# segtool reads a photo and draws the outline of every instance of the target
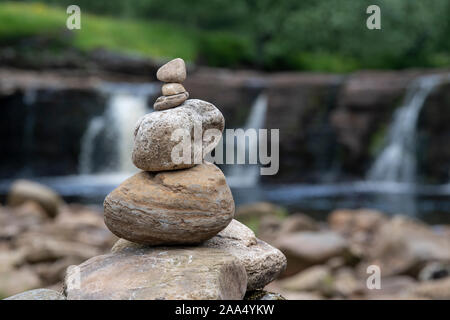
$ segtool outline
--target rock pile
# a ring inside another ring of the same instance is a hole
[[[450,299],[450,225],[440,225],[430,226],[418,220],[398,215],[391,217],[372,209],[338,209],[330,213],[327,221],[317,221],[301,213],[293,213],[286,217],[281,215],[279,207],[266,203],[254,203],[236,209],[236,218],[248,221],[258,221],[255,230],[257,236],[264,240],[277,246],[288,258],[288,266],[282,275],[282,279],[271,282],[264,289],[277,292],[288,299]],[[373,271],[374,265],[380,268],[380,289],[369,288],[367,282]]]
[[[109,254],[93,257],[75,268],[68,269],[65,284],[65,293],[68,299],[242,299],[247,290],[261,289],[279,275],[286,267],[286,259],[280,251],[255,237],[254,233],[244,225],[233,220],[235,208],[233,197],[222,172],[214,165],[203,160],[205,155],[217,145],[224,127],[224,119],[221,113],[213,104],[200,100],[187,100],[189,94],[181,84],[186,79],[186,69],[183,59],[175,59],[160,68],[157,73],[158,79],[167,83],[162,86],[163,95],[156,100],[154,107],[155,112],[145,115],[138,121],[134,133],[135,138],[132,158],[135,166],[143,170],[125,181],[106,197],[104,203],[104,218],[106,226],[120,239]],[[179,128],[192,136],[183,142],[182,152],[190,154],[181,162],[175,161],[173,153],[179,143],[172,138]],[[215,130],[219,135],[206,135],[206,130]],[[200,135],[200,144],[196,139],[195,135]]]
[[[113,244],[117,241],[116,237],[108,231],[104,224],[101,211],[94,208],[75,204],[68,205],[60,202],[60,196],[41,185],[23,180],[13,184],[8,197],[8,206],[0,206],[0,299],[28,290],[38,288],[47,288],[62,290],[62,283],[68,266],[80,264],[88,258],[108,252]],[[14,299],[24,299],[41,297],[47,299],[51,298],[47,291],[36,291],[26,295],[19,295]],[[58,208],[56,217],[50,216],[47,211],[49,207]],[[50,204],[49,198],[56,200],[51,206],[44,206]],[[18,204],[14,199],[21,199],[22,204]],[[46,197],[52,193],[53,197]]]

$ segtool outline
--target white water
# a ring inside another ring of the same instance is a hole
[[[260,170],[258,165],[252,164],[238,165],[240,164],[235,164],[227,171],[226,178],[230,186],[234,187],[252,187],[257,185],[260,177]],[[258,95],[258,96],[252,106],[244,128],[244,130],[250,129],[254,129],[256,130],[261,129],[265,122],[268,102],[267,96],[264,92]],[[235,143],[236,149],[246,150],[245,151],[246,158],[249,159],[249,151],[257,148],[258,141],[252,139],[235,139],[236,145]]]
[[[424,76],[417,79],[411,84],[407,91],[402,105],[396,112],[392,123],[391,124],[387,142],[385,147],[375,161],[368,173],[368,179],[372,181],[384,181],[414,183],[416,178],[416,129],[419,115],[426,99],[433,89],[441,84],[450,80],[450,74],[438,75]]]
[[[140,117],[151,111],[147,106],[147,101],[150,96],[156,93],[158,85],[149,83],[151,84],[108,84],[101,88],[103,92],[109,96],[109,101],[106,109],[103,115],[93,118],[90,122],[81,142],[81,149],[79,165],[79,173],[84,174],[113,173],[132,173],[137,171],[131,160],[131,155],[133,147],[133,136],[135,124]],[[111,151],[104,157],[97,155],[104,150]],[[99,147],[104,149],[99,151]]]

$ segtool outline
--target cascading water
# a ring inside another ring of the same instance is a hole
[[[243,165],[235,164],[227,171],[226,177],[228,182],[231,186],[244,187],[252,187],[256,186],[259,180],[259,166],[255,164],[247,164]],[[244,128],[244,130],[250,129],[254,129],[256,130],[261,129],[264,124],[267,110],[268,99],[266,93],[260,93],[256,99],[252,106]],[[246,159],[248,159],[249,150],[257,149],[258,141],[254,139],[235,139],[235,150],[245,150]],[[230,144],[230,141],[226,142]]]
[[[402,105],[396,112],[392,123],[391,124],[386,146],[375,161],[368,174],[368,180],[373,181],[400,182],[411,183],[415,183],[416,173],[416,129],[419,115],[426,99],[432,90],[441,84],[450,81],[450,74],[444,75],[433,75],[420,77],[414,81],[408,89]]]
[[[81,142],[81,149],[79,165],[79,173],[84,174],[107,173],[132,173],[137,170],[132,163],[131,156],[133,145],[133,137],[134,127],[138,119],[145,114],[152,111],[147,106],[148,97],[157,93],[158,85],[149,83],[151,84],[109,84],[102,87],[101,90],[110,96],[107,108],[102,116],[94,117],[90,122]]]

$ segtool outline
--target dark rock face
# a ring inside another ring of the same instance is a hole
[[[104,99],[100,93],[91,89],[39,89],[35,91],[16,91],[7,95],[0,95],[0,103],[3,107],[0,119],[1,153],[6,156],[0,157],[0,177],[12,177],[24,175],[63,175],[77,173],[78,161],[81,140],[91,117],[102,113],[105,105]]]
[[[445,147],[450,139],[450,113],[448,112],[450,104],[450,83],[446,83],[430,94],[422,110],[419,118],[418,131],[418,155],[419,165],[418,170],[421,180],[430,183],[448,183],[450,180],[450,148]]]
[[[341,147],[341,163],[343,171],[355,176],[364,176],[374,156],[372,148],[374,144],[382,142],[384,136],[391,121],[394,109],[399,106],[406,89],[411,80],[420,75],[418,71],[405,72],[383,71],[361,71],[350,75],[346,80],[339,93],[337,107],[331,114],[330,123],[336,132],[338,143]]]
[[[384,136],[388,133],[388,129],[393,117],[394,111],[402,102],[406,89],[413,79],[427,74],[449,72],[444,70],[407,70],[403,71],[363,71],[352,74],[347,78],[338,95],[337,107],[331,114],[330,123],[337,135],[340,156],[339,161],[342,172],[356,178],[363,177],[383,145]],[[424,115],[431,113],[439,114],[438,107],[432,111],[428,104],[441,105],[441,109],[449,106],[448,89],[445,97],[445,88],[441,87],[435,93],[428,97],[419,120],[423,117],[429,118],[433,115]],[[442,129],[447,123],[443,117],[434,117],[433,128],[428,124],[428,139],[439,139],[442,135]],[[436,176],[436,172],[424,172],[425,167],[435,167],[435,159],[431,154],[434,150],[430,147],[419,171],[427,175]],[[445,155],[439,150],[440,153],[438,157],[447,159],[447,164],[450,158],[450,154]],[[440,150],[443,144],[435,140],[435,147]],[[445,170],[441,165],[438,170]],[[448,113],[442,112],[443,115]]]
[[[280,129],[280,170],[276,176],[263,176],[264,181],[277,182],[314,181],[321,175],[332,167],[336,152],[336,134],[329,123],[330,113],[336,107],[338,91],[344,80],[342,76],[322,74],[280,74],[269,77],[268,92],[269,104],[266,123],[266,129]]]

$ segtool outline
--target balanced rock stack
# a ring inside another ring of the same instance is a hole
[[[69,268],[65,280],[65,293],[68,299],[242,299],[247,291],[262,288],[277,277],[286,267],[286,258],[279,250],[256,238],[253,232],[244,225],[233,219],[235,207],[233,198],[222,171],[213,164],[202,160],[198,165],[193,160],[199,156],[192,143],[190,160],[180,163],[172,161],[172,151],[178,143],[170,138],[175,130],[182,129],[193,132],[199,124],[202,131],[202,157],[217,145],[220,137],[204,139],[203,134],[207,129],[224,130],[224,119],[220,111],[213,105],[205,101],[192,99],[187,100],[188,94],[181,83],[186,77],[186,69],[183,59],[175,59],[160,68],[157,73],[158,79],[167,83],[162,86],[163,96],[157,99],[154,106],[155,112],[145,115],[138,121],[134,133],[135,138],[132,158],[134,163],[141,171],[125,181],[106,197],[104,203],[104,218],[106,226],[120,239],[109,254],[92,258],[74,268]]]

